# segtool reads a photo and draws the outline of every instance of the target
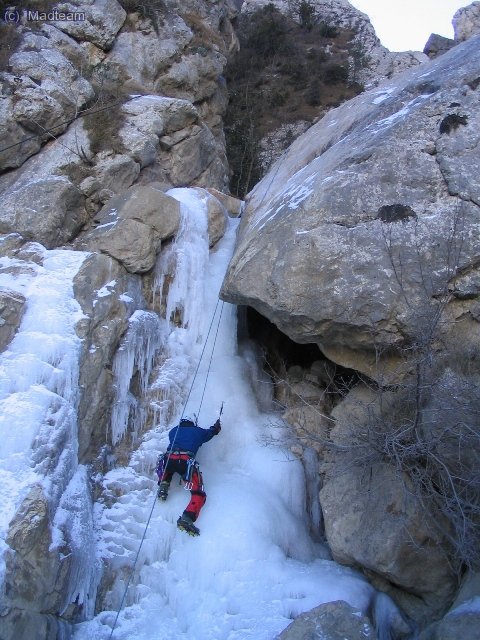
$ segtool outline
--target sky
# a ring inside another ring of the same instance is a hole
[[[411,50],[422,51],[431,33],[436,33],[446,37],[453,38],[452,17],[459,8],[471,5],[471,0],[349,0],[352,5],[368,15],[383,45],[392,51],[402,51]]]

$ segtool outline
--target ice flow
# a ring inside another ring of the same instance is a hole
[[[271,430],[272,415],[259,412],[248,376],[249,367],[236,350],[236,307],[218,302],[219,289],[235,243],[236,223],[230,220],[226,235],[208,255],[206,203],[196,190],[174,189],[168,193],[181,202],[183,222],[178,238],[165,259],[176,264],[176,280],[170,285],[162,343],[162,361],[153,376],[157,423],[133,455],[129,467],[114,469],[104,478],[104,494],[111,499],[111,506],[97,505],[98,555],[104,566],[105,610],[76,628],[75,640],[160,640],[188,638],[198,640],[272,640],[295,616],[327,601],[344,600],[365,612],[374,590],[361,576],[327,559],[323,548],[310,539],[307,528],[305,478],[302,464],[282,448],[281,437],[276,445],[265,446],[265,434],[278,438],[278,430]],[[216,420],[223,401],[222,432],[199,450],[198,457],[208,499],[197,522],[202,534],[194,539],[176,529],[176,520],[188,502],[189,495],[173,480],[167,503],[156,502],[154,466],[158,453],[166,449],[168,431],[182,415],[198,414],[200,426],[208,427]],[[183,406],[211,324],[211,329],[187,405]],[[125,589],[137,552],[138,558],[125,596]],[[112,627],[123,598],[122,608],[112,635]],[[157,281],[161,287],[161,273],[157,270]]]

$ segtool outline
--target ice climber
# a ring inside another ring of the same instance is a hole
[[[206,500],[206,495],[201,474],[198,463],[195,459],[196,454],[201,445],[210,440],[221,431],[220,418],[208,430],[197,426],[196,422],[189,418],[182,418],[177,426],[171,429],[169,433],[169,445],[166,452],[159,457],[156,472],[158,476],[158,498],[163,501],[167,500],[169,487],[174,474],[178,473],[184,482],[186,487],[191,493],[190,501],[183,513],[177,520],[177,527],[193,536],[199,535],[200,531],[194,524]]]

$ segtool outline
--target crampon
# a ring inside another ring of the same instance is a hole
[[[177,528],[182,531],[184,531],[188,534],[192,536],[196,536],[200,535],[200,530],[194,525],[192,520],[186,516],[180,516],[177,521]]]

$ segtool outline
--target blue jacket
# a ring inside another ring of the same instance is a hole
[[[208,441],[218,434],[221,429],[215,425],[206,430],[190,423],[192,426],[177,426],[170,430],[169,435],[170,444],[167,448],[167,451],[171,451],[173,442],[173,449],[188,452],[195,456],[198,450],[202,444]]]

